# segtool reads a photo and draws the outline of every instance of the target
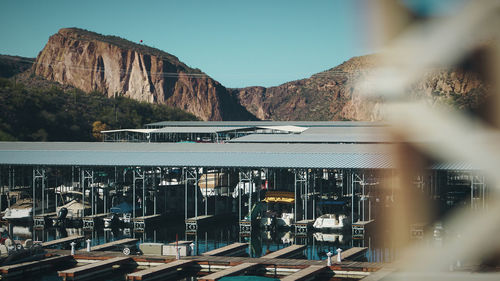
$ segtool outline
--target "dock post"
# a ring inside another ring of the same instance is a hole
[[[339,264],[342,260],[341,254],[342,250],[343,249],[339,248],[337,250],[337,262],[339,262]]]
[[[90,244],[91,240],[89,239],[86,240],[87,246],[87,252],[90,252],[91,251],[91,247]]]
[[[331,258],[333,254],[330,252],[329,252],[326,254],[328,258],[327,259],[327,266],[332,266],[332,260]]]
[[[76,243],[75,242],[71,242],[70,244],[71,248],[71,255],[75,255],[75,247]]]

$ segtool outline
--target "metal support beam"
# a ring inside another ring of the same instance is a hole
[[[298,203],[297,192],[297,187],[299,187],[300,194],[299,197],[301,200],[302,204],[302,210],[301,219],[307,219],[307,210],[306,212],[307,204],[307,190],[308,172],[305,170],[295,170],[294,173],[294,184],[295,204],[294,220],[299,221],[297,214]]]
[[[185,216],[185,220],[189,219],[188,218],[188,186],[190,181],[194,182],[195,200],[195,216],[197,219],[197,194],[198,176],[198,172],[196,168],[183,168],[183,172],[185,187]]]
[[[94,181],[94,173],[93,169],[89,168],[81,168],[81,176],[80,181],[81,179],[82,195],[82,215],[85,216],[85,189],[86,183],[89,188],[92,188],[90,192],[89,191],[89,196],[91,196],[91,198],[89,198],[89,202],[91,205],[91,214],[94,215],[94,189],[93,185]]]
[[[134,169],[133,172],[133,218],[135,219],[136,216],[135,211],[136,207],[135,206],[136,200],[137,202],[136,195],[136,181],[141,179],[142,183],[142,199],[141,204],[142,212],[142,216],[145,216],[145,188],[145,174],[143,169]]]

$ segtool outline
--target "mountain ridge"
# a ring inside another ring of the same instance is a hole
[[[197,69],[191,68],[181,62],[174,56],[162,51],[113,36],[107,36],[77,28],[63,28],[49,38],[48,42],[39,54],[33,67],[33,73],[48,80],[74,86],[86,92],[97,91],[105,93],[109,98],[119,94],[140,101],[163,104],[182,109],[195,115],[204,120],[255,120],[256,118],[237,102],[225,87]]]

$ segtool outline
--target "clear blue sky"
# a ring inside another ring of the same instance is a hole
[[[335,66],[352,57],[372,52],[367,44],[366,0],[327,0],[321,1],[295,0],[254,0],[248,1],[230,0],[226,1],[190,0],[153,1],[103,0],[98,1],[90,0],[81,1],[67,0],[42,1],[4,0],[0,2],[0,54],[35,57],[45,44],[50,36],[62,27],[79,27],[107,35],[115,35],[136,42],[143,40],[146,45],[152,46],[173,54],[189,66],[198,68],[228,87],[240,87],[256,85],[271,86],[306,77]]]

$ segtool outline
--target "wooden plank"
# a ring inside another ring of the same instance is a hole
[[[98,262],[92,263],[62,271],[58,272],[59,277],[63,277],[66,281],[69,278],[73,280],[79,279],[88,278],[102,274],[112,270],[114,265],[118,265],[129,261],[131,257],[116,257],[111,259],[103,260]]]
[[[173,271],[177,271],[178,268],[182,268],[190,265],[196,262],[193,260],[178,260],[171,262],[156,266],[143,270],[128,274],[127,276],[127,280],[150,280],[156,278],[165,278],[165,276],[173,272]]]
[[[201,221],[215,217],[212,215],[203,215],[201,216],[189,218],[185,221],[194,221],[192,222],[199,221],[197,222]]]
[[[350,258],[354,258],[357,256],[358,256],[367,251],[368,248],[366,247],[354,247],[352,248],[351,248],[341,252],[341,256],[342,260],[347,260]],[[332,257],[332,261],[337,261],[337,256],[339,255],[336,255]]]
[[[41,243],[43,248],[62,244],[84,239],[84,236],[76,235],[75,236],[71,236],[59,239],[49,241]]]
[[[51,257],[40,260],[28,262],[5,266],[0,267],[0,272],[3,277],[11,277],[17,275],[23,275],[29,272],[33,272],[41,270],[47,268],[49,268],[59,263],[71,260],[74,258],[69,255],[63,255],[59,256]]]
[[[199,278],[198,280],[205,281],[215,281],[228,276],[238,275],[259,265],[258,263],[244,263],[225,269]]]
[[[379,270],[373,273],[370,273],[370,275],[364,278],[363,279],[363,280],[370,281],[378,281],[382,280],[389,275],[395,271],[395,269],[394,268],[384,267]]]
[[[140,221],[154,219],[161,217],[161,214],[158,214],[154,215],[149,215],[145,216],[137,217],[133,220],[137,221]]]
[[[358,221],[353,223],[352,226],[355,227],[363,227],[374,221],[375,220],[370,220],[366,221]]]
[[[139,240],[135,238],[126,238],[124,239],[118,240],[103,244],[91,247],[91,251],[98,251],[107,250],[111,248],[113,248],[119,245],[124,244],[136,243]]]
[[[328,267],[325,265],[321,266],[315,265],[313,265],[298,271],[281,279],[281,280],[286,281],[295,281],[306,280],[318,274],[322,271],[326,269]]]
[[[239,252],[248,247],[248,243],[234,243],[229,245],[203,253],[202,255],[205,256],[222,256],[220,255],[227,256],[233,254],[231,253]]]
[[[263,256],[262,258],[270,259],[279,258],[283,258],[293,256],[303,251],[306,247],[305,245],[292,245],[287,247]]]
[[[84,217],[84,219],[88,219],[103,218],[107,217],[110,214],[108,213],[99,213],[101,214],[89,215]]]

